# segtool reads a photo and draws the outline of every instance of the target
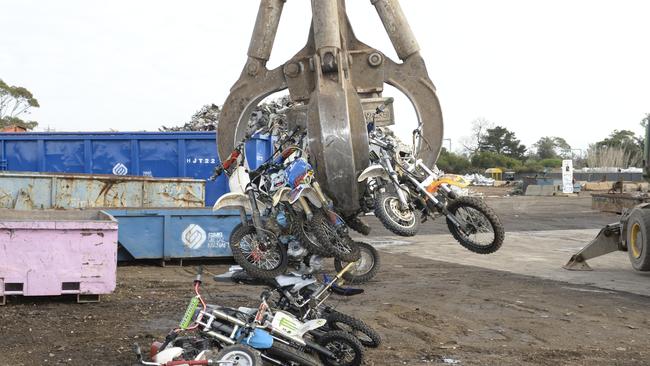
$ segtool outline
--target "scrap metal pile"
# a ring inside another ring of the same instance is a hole
[[[248,123],[249,128],[256,129],[256,126],[264,126],[269,124],[273,120],[285,120],[287,109],[297,105],[287,95],[262,103],[256,107],[252,113]],[[181,126],[170,127],[162,126],[159,131],[166,132],[193,131],[216,131],[218,127],[222,108],[215,104],[209,104],[204,106],[191,117],[190,121],[185,123]]]
[[[229,242],[235,260],[240,267],[224,277],[232,280],[267,284],[258,307],[230,308],[207,304],[200,293],[201,275],[194,282],[195,293],[179,326],[170,332],[164,343],[155,343],[151,350],[152,362],[145,361],[138,350],[141,365],[203,365],[214,364],[259,365],[263,362],[283,366],[308,365],[360,366],[364,360],[364,347],[379,347],[380,335],[361,320],[335,310],[326,302],[331,295],[351,296],[362,294],[362,289],[343,287],[345,283],[362,284],[375,278],[381,259],[373,246],[352,239],[350,228],[367,236],[369,229],[358,217],[372,211],[387,229],[400,236],[414,236],[424,221],[444,216],[452,236],[463,246],[475,253],[490,254],[501,248],[505,231],[496,213],[479,198],[459,196],[452,187],[465,187],[469,184],[462,177],[442,174],[434,165],[442,143],[442,120],[434,86],[428,76],[417,43],[396,0],[372,1],[403,63],[398,64],[355,38],[346,14],[344,0],[312,0],[313,26],[306,47],[280,68],[271,71],[266,68],[285,0],[262,0],[248,55],[248,61],[221,112],[218,130],[220,163],[214,176],[227,175],[231,192],[219,198],[214,209],[239,210],[241,222],[233,230]],[[391,98],[382,98],[384,82],[395,86],[410,96],[421,122],[413,132],[413,146],[401,145],[384,127],[394,123]],[[246,141],[260,133],[272,134],[276,145],[273,155],[261,164],[246,159]],[[253,114],[257,104],[270,94],[288,88],[290,97],[276,106]],[[335,276],[323,275],[325,258],[334,258]]]

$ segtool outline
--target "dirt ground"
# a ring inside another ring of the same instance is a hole
[[[382,256],[382,269],[372,282],[363,286],[367,293],[351,298],[329,300],[340,310],[361,318],[379,331],[385,342],[379,349],[367,351],[367,365],[427,365],[431,364],[490,365],[650,365],[650,298],[621,292],[605,291],[593,287],[576,285],[397,254]],[[0,365],[130,365],[134,362],[131,346],[135,341],[147,346],[155,338],[160,338],[178,322],[192,293],[193,267],[141,265],[119,266],[117,291],[97,304],[77,304],[71,297],[38,299],[14,297],[0,311]],[[589,228],[595,228],[615,220],[616,216],[591,212],[588,199],[515,197],[489,198],[488,202],[500,213],[508,231]],[[205,280],[204,293],[212,303],[233,306],[255,305],[262,288],[213,282],[209,278]],[[223,272],[229,265],[211,263],[206,269],[215,274]],[[388,235],[372,218],[368,218],[373,228],[373,235]],[[424,231],[444,233],[444,225],[433,223]]]

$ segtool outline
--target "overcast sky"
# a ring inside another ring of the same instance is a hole
[[[462,137],[467,135],[472,121],[481,117],[512,130],[528,146],[544,135],[565,137],[572,146],[580,149],[618,129],[631,129],[640,134],[639,122],[650,109],[650,1],[546,0],[542,1],[502,0],[401,0],[402,6],[420,43],[432,80],[437,86],[445,120],[445,138],[451,138],[456,150]],[[157,130],[159,126],[183,123],[205,103],[222,104],[243,67],[259,0],[164,1],[0,0],[0,77],[8,83],[24,86],[33,92],[42,105],[30,117],[58,131],[99,130]],[[309,0],[288,0],[270,66],[280,65],[298,51],[306,41],[310,20]],[[370,0],[348,0],[348,11],[358,38],[397,59]],[[404,97],[396,101],[399,122],[415,126],[413,112]]]

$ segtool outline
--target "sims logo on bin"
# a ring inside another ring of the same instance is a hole
[[[128,174],[128,169],[125,165],[121,163],[118,163],[113,167],[112,172],[114,175],[118,175],[123,176]]]
[[[206,234],[205,230],[198,225],[194,224],[190,224],[182,233],[182,240],[185,246],[191,249],[199,249],[205,242],[207,238],[207,234]]]

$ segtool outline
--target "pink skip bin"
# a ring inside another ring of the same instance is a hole
[[[43,210],[21,211],[0,209],[0,305],[4,305],[7,295],[39,296],[51,296],[76,293],[78,302],[98,302],[101,294],[107,294],[113,292],[116,286],[116,275],[118,228],[118,222],[110,215],[100,210],[73,210],[67,211]]]

